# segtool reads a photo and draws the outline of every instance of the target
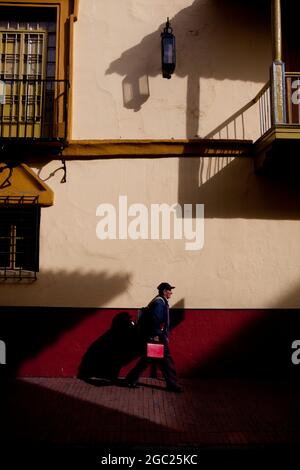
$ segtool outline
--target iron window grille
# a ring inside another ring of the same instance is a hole
[[[56,80],[56,14],[54,9],[36,8],[32,9],[1,7],[0,22],[0,138],[6,141],[13,139],[66,142],[67,137],[69,81],[65,80]]]
[[[13,197],[9,196],[7,197],[0,197],[0,279],[5,280],[36,280],[36,274],[39,270],[39,242],[40,220],[40,207],[38,204],[38,197],[32,196],[27,196]]]
[[[53,141],[66,141],[67,137],[68,107],[69,82],[67,80],[33,79],[0,79],[0,88],[2,87],[2,95],[0,94],[0,139],[35,139]]]

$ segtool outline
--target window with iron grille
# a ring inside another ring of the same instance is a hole
[[[56,55],[56,11],[52,8],[42,8],[0,7],[1,55],[0,74],[2,79],[39,79],[46,78],[55,79]]]
[[[37,198],[23,198],[5,198],[0,198],[0,278],[5,280],[8,279],[15,279],[19,280],[26,279],[30,279],[35,280],[39,267],[39,241],[40,219],[40,208],[37,202]]]
[[[67,84],[65,80],[56,80],[56,57],[57,53],[56,46],[57,35],[56,30],[56,8],[44,8],[0,7],[0,138],[25,138],[29,139],[44,138],[54,138],[61,137],[61,132],[65,132],[64,126],[66,117]]]

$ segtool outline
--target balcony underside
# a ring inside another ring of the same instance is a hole
[[[52,156],[59,155],[63,151],[67,144],[64,138],[13,138],[0,138],[0,157],[2,161],[5,156],[7,159],[16,158],[21,161],[25,160],[31,157],[40,155],[47,156]]]
[[[298,172],[300,169],[300,125],[278,125],[273,127],[260,138],[254,145],[254,163],[256,172],[262,174],[273,176],[298,177]]]

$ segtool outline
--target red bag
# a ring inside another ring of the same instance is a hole
[[[147,343],[147,357],[154,358],[163,358],[164,356],[164,345],[159,343]]]

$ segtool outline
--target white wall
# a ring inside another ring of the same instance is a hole
[[[81,0],[79,18],[75,26],[75,46],[73,139],[121,139],[205,137],[224,121],[250,101],[268,79],[271,56],[271,40],[268,7],[253,5],[249,2],[241,4],[234,0],[227,2],[216,0]],[[160,49],[160,35],[168,15],[171,20],[177,42],[177,65],[175,73],[170,81],[161,77]],[[239,127],[236,138],[251,138],[255,136],[258,119],[249,116],[243,133]],[[147,83],[150,94],[144,92]]]
[[[273,182],[267,183],[254,175],[251,159],[241,158],[226,162],[220,168],[218,159],[173,158],[143,159],[136,158],[78,162],[67,162],[67,184],[61,184],[62,171],[57,172],[48,182],[55,192],[56,203],[53,207],[42,209],[40,259],[42,268],[34,284],[0,285],[1,305],[20,305],[90,307],[137,307],[143,305],[154,293],[159,282],[167,280],[176,286],[173,302],[183,299],[186,308],[212,308],[299,307],[300,251],[299,239],[300,235],[299,206],[295,190]],[[96,236],[96,224],[100,219],[96,215],[96,206],[107,201],[118,206],[119,195],[127,195],[129,205],[138,201],[148,207],[154,203],[205,203],[205,241],[203,249],[198,251],[185,251],[185,240],[99,240]],[[44,178],[62,165],[58,160],[43,167],[39,175]]]

